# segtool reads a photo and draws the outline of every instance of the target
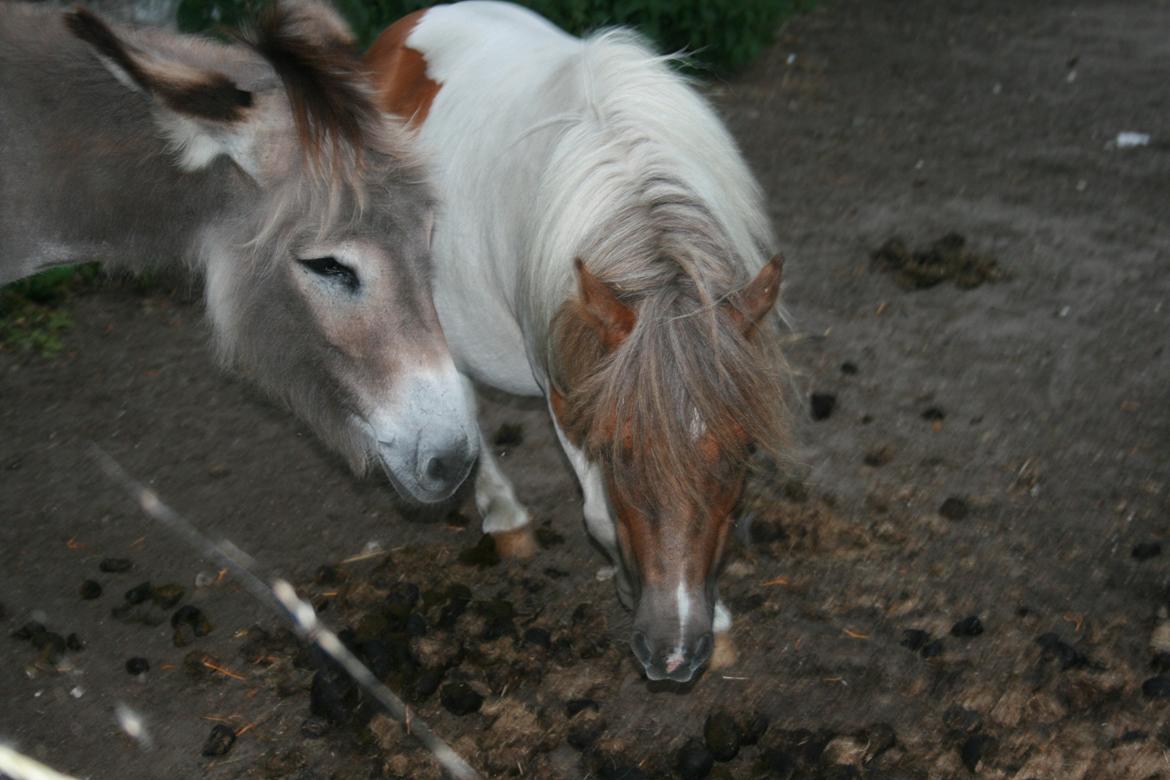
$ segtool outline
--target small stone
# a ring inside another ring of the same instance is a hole
[[[226,755],[234,744],[236,740],[236,735],[233,729],[224,724],[215,724],[202,749],[202,755],[206,757],[214,757]]]
[[[938,511],[943,518],[953,521],[960,521],[966,518],[969,512],[967,504],[963,499],[952,496],[944,500]]]
[[[185,588],[177,584],[172,583],[159,586],[153,589],[151,596],[155,604],[162,609],[170,609],[176,606],[185,596]]]
[[[70,633],[66,638],[66,646],[70,651],[77,652],[84,650],[85,644],[77,633]]]
[[[714,757],[700,740],[692,738],[677,752],[675,763],[675,769],[679,777],[683,780],[700,780],[710,773],[714,765]]]
[[[976,773],[984,760],[990,760],[998,748],[998,742],[995,738],[985,734],[979,733],[971,736],[964,742],[960,750],[960,758],[969,771]]]
[[[99,564],[99,570],[105,573],[124,573],[130,571],[133,567],[133,563],[129,559],[119,558],[105,558]]]
[[[566,703],[566,712],[568,717],[572,718],[585,709],[590,709],[594,712],[600,712],[600,705],[596,700],[585,698],[570,699]]]
[[[172,614],[170,622],[174,630],[173,639],[175,646],[182,647],[190,643],[194,638],[205,636],[213,630],[213,626],[200,609],[189,604],[181,607]]]
[[[1143,681],[1142,690],[1144,696],[1149,699],[1170,699],[1170,676],[1159,675]]]
[[[936,422],[944,420],[946,416],[944,411],[940,407],[932,406],[924,410],[921,415],[922,419],[931,422]]]
[[[483,704],[484,697],[465,682],[452,682],[443,686],[440,692],[440,701],[445,709],[458,716],[463,716],[477,712]]]
[[[360,703],[360,691],[351,677],[335,664],[327,661],[313,676],[310,689],[310,713],[335,725],[346,725],[352,721]]]
[[[881,467],[891,462],[894,457],[894,452],[891,446],[882,446],[866,452],[863,458],[864,465],[875,468]]]
[[[86,579],[81,585],[79,589],[79,595],[84,600],[94,600],[100,597],[103,592],[102,586],[96,581]]]
[[[1131,555],[1137,561],[1142,562],[1161,555],[1162,549],[1160,542],[1144,542],[1136,545],[1132,548]]]
[[[717,710],[709,714],[704,727],[704,738],[707,748],[717,761],[725,762],[733,759],[738,755],[740,744],[740,732],[734,718],[724,710]]]
[[[1036,641],[1041,646],[1043,653],[1047,656],[1055,658],[1059,661],[1062,670],[1084,668],[1091,665],[1089,658],[1059,638],[1055,633],[1049,632],[1038,637]]]
[[[504,448],[518,446],[524,441],[524,433],[523,426],[518,423],[503,423],[497,429],[493,436],[492,441],[494,447]]]
[[[43,631],[32,636],[30,640],[34,648],[40,652],[42,659],[54,664],[58,662],[65,652],[67,647],[67,640],[55,632]]]
[[[847,375],[858,375],[859,369],[856,363],[849,361],[845,361],[840,366],[841,373]]]
[[[980,635],[984,632],[984,628],[978,616],[970,616],[955,623],[951,629],[951,635],[957,637],[975,637]]]
[[[152,587],[150,582],[143,582],[127,591],[124,595],[125,601],[130,604],[135,605],[141,604],[151,597],[152,593]]]
[[[324,718],[317,716],[310,716],[303,721],[300,728],[301,735],[309,739],[317,739],[325,736],[328,732],[330,728],[329,722]]]
[[[834,394],[825,392],[813,392],[810,397],[810,412],[813,420],[818,421],[824,420],[831,416],[837,404],[837,399]]]
[[[444,673],[443,669],[421,669],[415,676],[408,689],[409,698],[415,703],[420,703],[430,698],[438,689],[442,681]]]
[[[141,657],[132,657],[126,661],[125,666],[127,673],[134,675],[142,674],[148,671],[150,667],[149,661]]]

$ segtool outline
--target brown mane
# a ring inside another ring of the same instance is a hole
[[[607,350],[573,298],[561,308],[552,325],[552,335],[558,360],[554,376],[564,399],[562,423],[569,437],[581,443],[592,458],[615,465],[614,480],[624,502],[636,507],[649,505],[650,492],[703,506],[705,486],[699,476],[712,473],[709,445],[716,445],[723,458],[720,469],[744,469],[750,464],[750,445],[773,458],[782,459],[788,432],[784,377],[788,369],[781,355],[778,318],[771,316],[745,336],[730,308],[736,305],[735,289],[714,289],[696,282],[680,263],[673,281],[624,301],[637,311],[637,322],[629,336],[614,351]],[[694,439],[693,422],[696,411],[706,427],[707,455]],[[676,263],[664,257],[659,263]]]

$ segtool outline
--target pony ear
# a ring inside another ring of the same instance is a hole
[[[239,132],[254,104],[254,93],[240,88],[232,79],[220,72],[191,65],[178,59],[149,52],[125,40],[101,19],[86,9],[79,8],[64,14],[65,24],[72,34],[92,48],[102,64],[127,88],[146,94],[158,106],[156,121],[167,138],[182,154],[182,166],[188,170],[198,170],[220,155],[234,152],[233,157],[239,155]],[[246,171],[252,172],[247,160],[236,159]]]
[[[597,332],[606,348],[612,349],[621,344],[633,329],[637,318],[635,311],[620,301],[612,287],[592,274],[578,257],[574,262],[578,281],[580,303],[589,323]]]
[[[778,297],[784,260],[778,253],[763,267],[754,279],[731,298],[725,305],[728,306],[730,315],[745,335],[750,334],[763,317],[772,309]]]

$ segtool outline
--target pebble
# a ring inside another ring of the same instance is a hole
[[[856,363],[849,361],[845,361],[840,366],[841,373],[847,375],[858,375],[859,369]]]
[[[162,609],[170,609],[176,606],[185,596],[186,592],[184,586],[172,583],[159,586],[153,589],[151,596],[155,604]]]
[[[134,605],[141,604],[150,598],[152,594],[152,588],[151,583],[147,581],[139,584],[129,590],[124,594],[124,598],[127,603]]]
[[[923,658],[928,660],[940,656],[944,651],[944,646],[942,640],[933,640],[922,647],[920,653]]]
[[[952,636],[959,637],[975,637],[980,635],[984,632],[984,628],[978,616],[970,616],[955,623],[952,627],[950,632]]]
[[[56,663],[64,655],[67,645],[66,639],[58,634],[50,631],[41,631],[30,638],[31,643],[41,654],[43,658],[51,663]]]
[[[440,693],[440,701],[445,709],[458,716],[463,716],[477,712],[483,704],[484,697],[465,682],[452,682],[442,686]]]
[[[952,496],[944,500],[938,511],[943,518],[953,521],[960,521],[964,519],[968,516],[969,510],[966,501],[958,497]]]
[[[878,468],[888,464],[894,459],[894,452],[893,448],[887,445],[883,445],[868,451],[864,454],[863,459],[864,465],[874,468]]]
[[[211,632],[213,628],[203,612],[198,608],[192,605],[185,605],[174,612],[170,620],[172,628],[178,629],[182,626],[189,626],[196,637],[205,636]]]
[[[944,410],[936,406],[931,406],[924,410],[921,415],[922,419],[932,422],[940,421],[944,420],[946,416]]]
[[[1136,545],[1132,548],[1131,554],[1133,558],[1140,562],[1159,556],[1162,552],[1162,548],[1160,542],[1144,542]]]
[[[214,757],[226,755],[234,744],[236,740],[236,735],[233,729],[221,723],[215,725],[204,744],[202,750],[202,755],[206,757]]]
[[[919,652],[930,640],[930,636],[928,632],[918,629],[905,629],[902,633],[902,639],[899,644],[913,652]]]
[[[148,660],[141,657],[132,657],[126,661],[125,666],[127,673],[134,675],[142,674],[149,671],[150,665]]]
[[[692,738],[680,748],[676,756],[675,769],[679,777],[685,780],[700,780],[710,773],[714,765],[714,757],[700,740]]]
[[[704,727],[704,739],[707,747],[716,760],[723,762],[729,761],[735,758],[739,752],[741,734],[735,719],[726,710],[716,710],[708,715]]]
[[[1170,699],[1170,676],[1163,675],[1159,675],[1143,681],[1142,690],[1144,696],[1149,699]]]
[[[977,772],[982,762],[991,758],[994,754],[998,746],[998,742],[995,738],[985,734],[979,733],[971,736],[964,742],[960,750],[960,758],[969,771],[973,773]]]
[[[133,567],[132,561],[124,558],[106,558],[99,562],[99,570],[106,573],[122,573],[130,571]]]
[[[102,586],[96,581],[86,579],[81,585],[79,589],[79,595],[84,600],[94,600],[100,597],[103,592]]]
[[[352,721],[360,701],[359,689],[350,676],[334,663],[326,662],[313,676],[310,691],[310,713],[336,725],[345,725]]]
[[[1050,632],[1039,636],[1036,641],[1041,646],[1043,653],[1047,656],[1055,658],[1059,661],[1062,671],[1077,668],[1084,668],[1090,666],[1089,658],[1059,638],[1057,634]]]
[[[77,633],[70,633],[66,638],[66,646],[70,651],[77,652],[84,650],[85,645],[83,641]]]
[[[810,397],[810,410],[813,421],[821,421],[830,417],[836,407],[837,401],[835,394],[824,392],[813,392]]]
[[[444,673],[443,669],[422,669],[415,676],[407,691],[412,702],[420,703],[430,698],[438,689],[442,681]]]

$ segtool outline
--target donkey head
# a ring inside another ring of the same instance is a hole
[[[219,354],[295,411],[359,470],[378,461],[402,491],[420,501],[443,500],[463,481],[477,454],[474,417],[449,353],[432,303],[429,270],[433,202],[421,165],[409,154],[406,132],[376,110],[347,26],[328,8],[312,3],[277,6],[262,19],[254,33],[231,45],[154,30],[115,30],[84,9],[66,15],[67,26],[127,89],[140,93],[153,114],[155,130],[171,149],[171,163],[194,175],[222,179],[224,206],[199,232],[198,258],[206,274],[206,296]]]
[[[717,578],[732,517],[748,472],[748,458],[757,443],[773,448],[783,425],[767,352],[761,349],[761,322],[774,305],[780,284],[781,262],[779,256],[763,267],[754,280],[713,309],[673,317],[622,301],[617,291],[577,263],[578,297],[560,310],[558,325],[558,350],[571,350],[560,388],[551,391],[551,407],[567,437],[601,468],[625,575],[619,578],[619,594],[635,608],[632,648],[650,679],[690,680],[712,653]]]

